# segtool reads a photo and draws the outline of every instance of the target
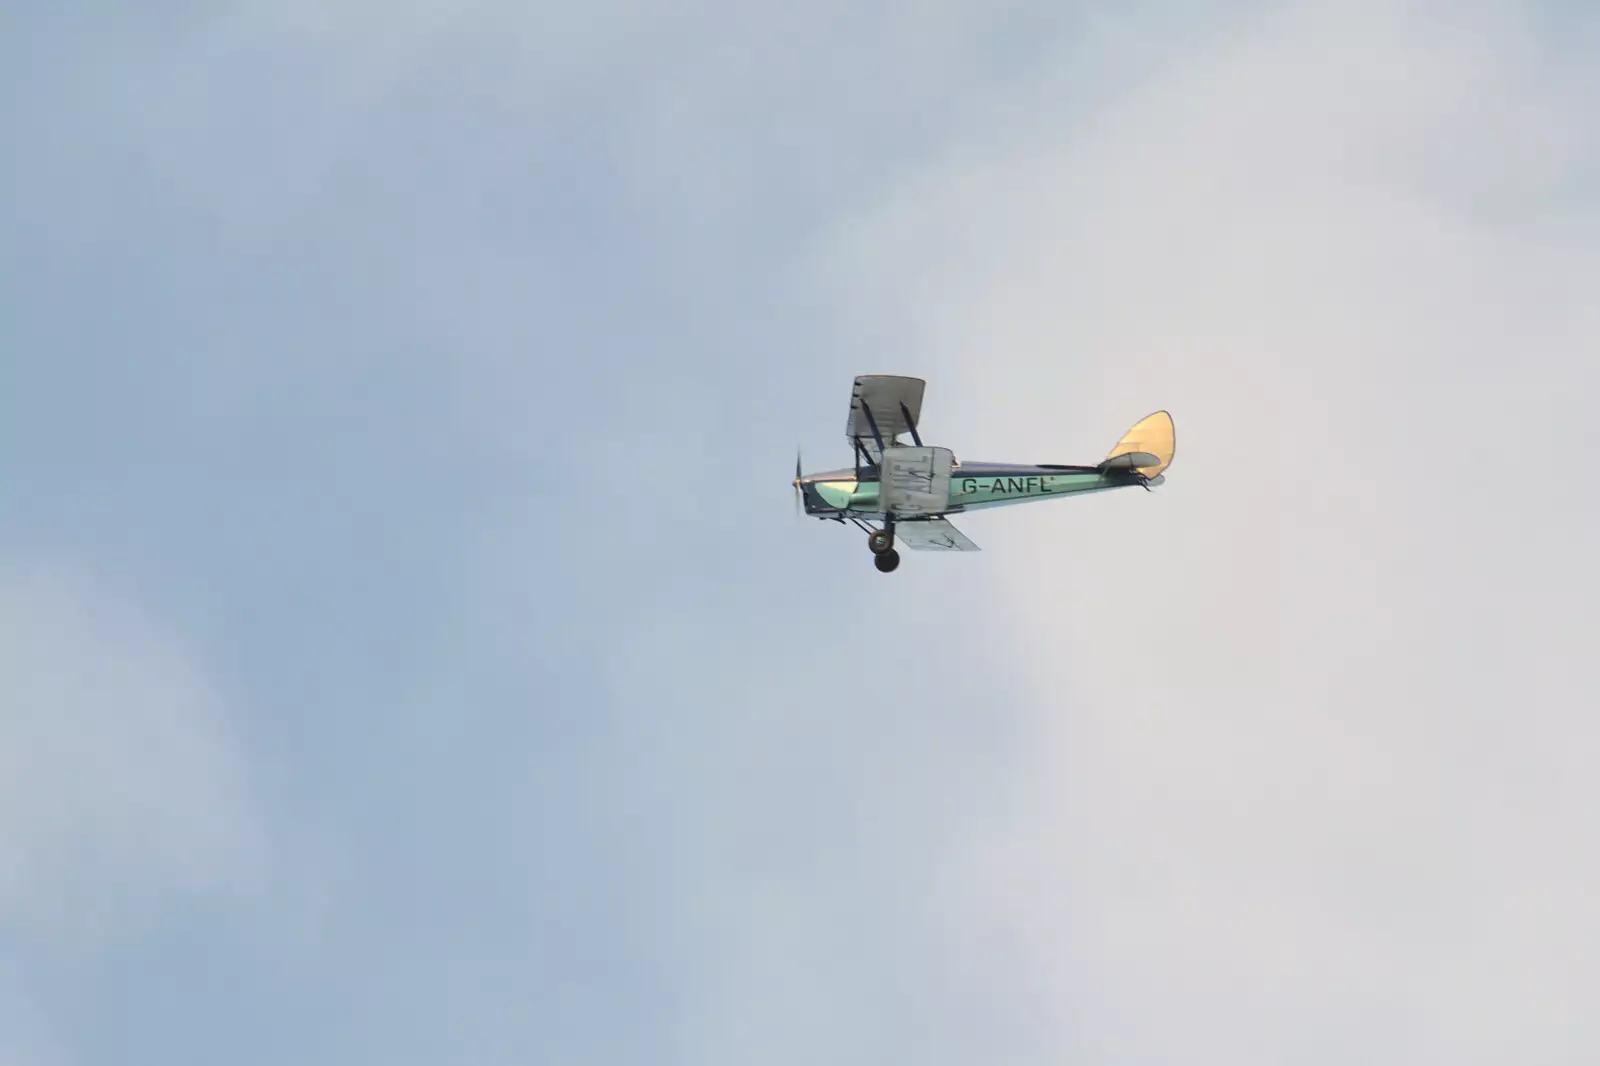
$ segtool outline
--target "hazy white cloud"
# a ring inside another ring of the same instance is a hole
[[[66,1036],[52,1021],[46,990],[61,971],[54,964],[96,960],[101,950],[137,936],[176,907],[208,900],[244,898],[263,886],[265,839],[228,705],[185,640],[116,587],[69,561],[14,557],[0,561],[0,932],[9,950],[0,963],[0,1062],[8,1066],[48,1066],[69,1061]]]
[[[183,639],[112,586],[69,564],[11,560],[0,571],[0,760],[0,925],[15,942],[75,950],[136,930],[173,902],[253,890],[263,871],[263,838],[229,708]]]
[[[1600,1055],[1600,1028],[1581,990],[1600,986],[1600,923],[1587,901],[1600,885],[1600,852],[1586,826],[1600,793],[1587,769],[1600,754],[1595,687],[1583,660],[1595,581],[1584,547],[1600,513],[1571,480],[1597,453],[1584,413],[1600,348],[1594,95],[1508,5],[1463,14],[1423,5],[1304,5],[1259,17],[1086,113],[1049,107],[1061,87],[1045,78],[1016,95],[1012,120],[959,141],[940,165],[852,223],[828,260],[861,331],[902,331],[931,377],[926,431],[970,458],[1094,460],[1130,422],[1159,406],[1175,412],[1179,455],[1164,489],[972,518],[964,524],[1007,589],[994,618],[1019,641],[1018,667],[1031,675],[1033,754],[1019,772],[1011,815],[997,820],[949,905],[953,930],[1019,967],[1012,991],[1057,1027],[1047,1058],[1126,1062],[1433,1061],[1579,1063]]]
[[[26,986],[4,961],[0,959],[0,1066],[59,1066],[67,1060],[56,1034]]]

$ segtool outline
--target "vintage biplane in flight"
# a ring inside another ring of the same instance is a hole
[[[850,522],[869,534],[868,543],[878,570],[887,573],[899,566],[897,543],[918,551],[979,551],[945,516],[982,509],[1135,486],[1150,489],[1161,483],[1175,453],[1175,427],[1167,411],[1154,412],[1134,425],[1103,460],[1095,465],[960,463],[950,449],[924,446],[918,429],[925,382],[918,378],[887,375],[866,375],[855,378],[846,435],[854,451],[854,467],[804,475],[798,451],[794,482],[797,504],[808,515],[841,523]],[[899,438],[910,435],[910,445]]]

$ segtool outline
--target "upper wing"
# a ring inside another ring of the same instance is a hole
[[[882,446],[890,446],[900,434],[910,432],[915,440],[920,439],[916,428],[920,423],[920,413],[926,381],[918,378],[888,375],[861,375],[854,380],[846,437],[852,441],[859,440],[875,463],[881,456]]]
[[[896,543],[913,550],[926,551],[980,551],[978,547],[944,518],[932,518],[896,522],[894,532]]]

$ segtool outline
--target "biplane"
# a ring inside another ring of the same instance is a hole
[[[868,534],[868,545],[878,571],[891,573],[900,564],[896,544],[918,551],[978,551],[977,547],[947,519],[952,514],[1131,487],[1151,489],[1163,483],[1175,453],[1175,426],[1167,411],[1157,411],[1136,423],[1101,462],[1091,465],[960,462],[949,448],[924,446],[919,428],[925,381],[919,378],[888,375],[863,375],[855,378],[845,435],[854,453],[854,467],[804,474],[798,450],[794,482],[798,510],[820,519],[852,524]]]

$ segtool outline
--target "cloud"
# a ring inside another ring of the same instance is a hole
[[[27,989],[26,983],[13,974],[6,963],[0,961],[0,1066],[58,1066],[66,1060],[61,1044],[37,1002]]]
[[[1585,541],[1599,514],[1572,481],[1597,455],[1587,416],[1600,323],[1588,280],[1600,275],[1593,89],[1518,8],[1303,5],[1250,16],[1186,55],[1105,26],[1101,55],[1119,56],[1121,89],[1085,110],[1064,99],[1070,79],[1046,75],[993,106],[1003,120],[958,139],[936,166],[853,217],[821,260],[852,330],[906,336],[930,367],[929,430],[965,458],[1097,459],[1138,416],[1168,406],[1178,421],[1178,458],[1164,489],[972,518],[967,528],[1007,578],[993,623],[1014,637],[1029,676],[1032,753],[1018,769],[1012,806],[946,899],[950,935],[1015,968],[1007,987],[1042,1028],[1039,1058],[1084,1061],[1591,1061],[1600,1032],[1576,990],[1600,984],[1600,925],[1585,900],[1600,884],[1600,855],[1584,822],[1600,795],[1586,769],[1600,752],[1585,667]],[[1055,70],[1067,68],[1078,44],[1062,42]]]
[[[261,883],[264,837],[228,706],[185,641],[118,591],[72,563],[12,559],[0,571],[0,646],[6,655],[0,682],[0,925],[16,940],[39,948],[77,950],[135,932],[176,902],[247,893]]]

